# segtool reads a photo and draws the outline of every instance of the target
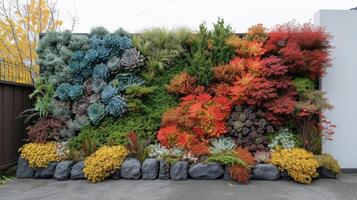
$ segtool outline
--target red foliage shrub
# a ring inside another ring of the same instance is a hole
[[[158,139],[162,145],[170,147],[174,146],[178,146],[187,150],[190,151],[194,150],[195,145],[201,144],[199,145],[207,144],[207,139],[219,137],[227,132],[226,128],[225,121],[229,115],[232,104],[228,98],[224,97],[213,97],[205,92],[199,95],[189,95],[182,98],[182,102],[177,107],[167,111],[163,116],[162,123],[163,127],[158,131]]]
[[[263,46],[263,42],[253,40],[249,40],[245,38],[242,39],[237,36],[233,36],[229,38],[226,40],[227,45],[234,47],[236,50],[236,54],[237,56],[245,58],[250,57],[259,56],[263,55],[266,51],[265,47],[264,49]]]
[[[238,182],[243,184],[247,184],[250,176],[250,171],[243,166],[239,165],[229,166],[229,173],[232,178],[232,180],[238,181]]]
[[[190,149],[190,153],[194,156],[199,157],[201,156],[210,154],[209,147],[208,145],[201,143],[199,144],[193,145]]]
[[[158,131],[157,138],[161,144],[162,145],[169,148],[174,146],[177,142],[177,139],[180,134],[180,132],[176,125],[169,125],[162,128]]]
[[[235,180],[241,183],[245,184],[248,182],[250,175],[251,172],[250,167],[243,166],[239,164],[228,167],[230,168],[229,169],[229,173],[233,180]],[[253,155],[249,152],[249,150],[239,147],[235,149],[235,151],[238,157],[246,163],[247,165],[252,166],[254,165],[254,159]]]
[[[214,79],[217,81],[222,82],[231,83],[237,75],[241,73],[244,70],[245,66],[245,60],[241,58],[237,57],[232,60],[228,64],[216,67],[213,68]]]
[[[262,75],[265,77],[285,76],[288,71],[288,67],[284,65],[282,65],[282,60],[279,58],[275,56],[269,56],[271,57],[264,58],[262,61]]]
[[[48,118],[41,119],[38,121],[32,126],[27,127],[27,132],[28,140],[31,142],[43,143],[51,140],[55,140],[59,139],[59,130],[65,126],[65,122],[63,119],[51,117],[46,117]]]
[[[269,33],[269,39],[265,42],[264,48],[267,49],[267,54],[271,55],[275,55],[281,58],[283,64],[289,67],[289,73],[293,76],[309,76],[313,79],[316,79],[324,74],[327,67],[330,66],[330,61],[328,53],[328,49],[331,47],[329,41],[331,37],[323,28],[314,26],[311,24],[304,24],[302,25],[293,22],[285,24],[276,27],[273,31]]]

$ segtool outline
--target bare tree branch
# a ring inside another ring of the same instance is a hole
[[[23,53],[20,48],[19,46],[19,42],[17,37],[14,25],[12,21],[11,20],[12,16],[11,15],[11,8],[6,9],[6,7],[5,0],[2,0],[2,6],[1,8],[4,14],[4,16],[6,20],[10,26],[12,35],[15,43],[16,47],[17,50],[21,61],[23,62]]]

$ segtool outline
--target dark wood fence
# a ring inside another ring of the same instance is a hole
[[[19,114],[25,109],[32,107],[32,103],[28,96],[34,90],[32,85],[21,84],[10,82],[0,80],[0,170],[16,163],[18,156],[18,150],[24,142],[25,130],[25,125],[22,119],[16,119]]]

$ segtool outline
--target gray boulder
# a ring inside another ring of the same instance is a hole
[[[159,179],[166,180],[168,180],[170,177],[170,166],[168,162],[167,164],[164,160],[160,160],[159,165]]]
[[[121,172],[120,168],[116,170],[110,177],[111,179],[116,180],[120,180],[120,170]]]
[[[43,168],[39,168],[35,170],[34,178],[39,179],[44,179],[53,178],[56,168],[57,163],[55,162],[51,162],[47,167]]]
[[[179,161],[177,162],[171,166],[170,171],[170,176],[172,180],[184,180],[188,178],[188,162],[186,161]]]
[[[141,178],[141,165],[140,161],[135,158],[127,158],[123,163],[121,167],[120,174],[122,178],[127,179],[132,179],[136,180]]]
[[[62,180],[67,180],[69,179],[71,174],[71,170],[74,164],[74,161],[66,160],[64,161],[62,161],[57,164],[54,175],[54,179],[64,181]]]
[[[330,170],[322,167],[320,168],[319,169],[319,174],[321,178],[331,178],[335,179],[337,178],[337,174],[334,173]]]
[[[80,161],[73,165],[73,166],[71,170],[71,178],[72,180],[76,180],[85,179],[84,173],[83,171],[84,165],[84,161]]]
[[[34,169],[31,168],[28,161],[25,159],[21,157],[19,157],[16,172],[16,178],[21,179],[29,178],[33,178],[34,174]]]
[[[218,163],[214,162],[210,163],[198,163],[191,165],[190,169],[189,170],[189,174],[191,178],[195,179],[212,180],[217,179],[223,176],[224,172],[224,170],[222,166]]]
[[[276,180],[280,178],[280,172],[278,168],[274,165],[270,164],[257,164],[253,169],[253,178],[257,180]]]
[[[147,159],[143,162],[142,169],[142,179],[147,180],[152,180],[157,179],[159,171],[159,165],[157,160],[152,158],[151,159]]]

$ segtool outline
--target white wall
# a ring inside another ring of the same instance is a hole
[[[329,69],[327,75],[322,80],[322,90],[327,91],[327,96],[331,104],[335,106],[333,110],[325,113],[328,119],[337,125],[336,132],[334,136],[334,141],[325,143],[322,151],[332,154],[339,161],[342,168],[357,168],[357,10],[319,10],[315,15],[314,23],[325,27],[329,33],[333,35],[332,44],[335,48],[331,51],[332,59],[332,68]]]

